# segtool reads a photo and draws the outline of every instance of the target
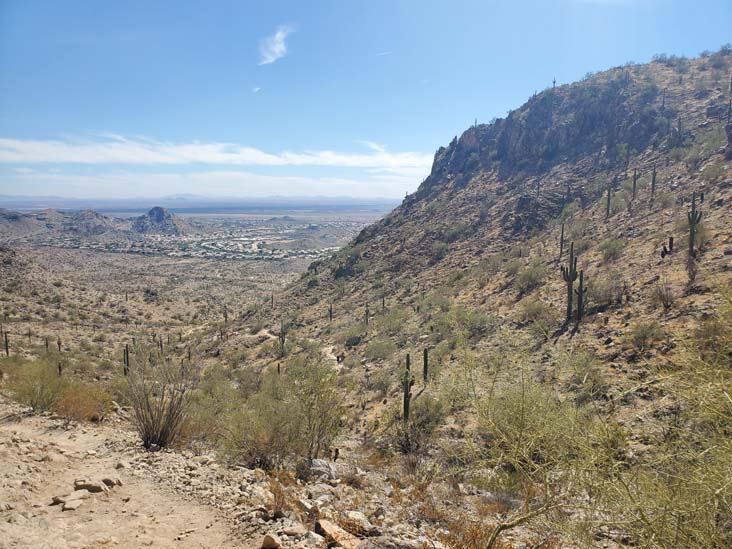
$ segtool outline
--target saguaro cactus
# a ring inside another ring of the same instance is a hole
[[[411,389],[414,383],[414,380],[411,374],[410,365],[410,355],[407,353],[405,371],[402,379],[403,401],[403,421],[405,425],[409,422],[410,404],[412,396],[411,393]]]
[[[58,336],[57,339],[57,343],[58,351],[61,352],[62,346],[62,342],[60,336]]]
[[[652,208],[653,206],[655,196],[656,184],[656,179],[657,173],[655,161],[652,168],[651,192],[650,201],[650,206],[648,207]]]
[[[605,218],[606,222],[609,219],[610,215],[611,198],[612,192],[612,187],[609,183],[607,188],[606,209],[606,214]]]
[[[8,333],[6,330],[4,333],[4,345],[6,356],[9,357],[9,340]]]
[[[332,322],[333,318],[333,305],[332,301],[329,305],[329,321]]]
[[[428,382],[428,348],[424,348],[423,353],[423,380],[425,384]]]
[[[124,348],[123,355],[123,373],[126,377],[129,373],[129,366],[130,362],[129,357],[129,347],[126,343]]]
[[[572,316],[573,294],[573,288],[574,282],[577,278],[577,259],[574,255],[574,244],[573,241],[570,245],[570,253],[568,266],[562,266],[561,268],[562,276],[567,285],[567,298],[566,321],[570,323]]]
[[[577,296],[576,322],[574,326],[578,327],[583,316],[586,304],[586,300],[585,299],[588,289],[584,284],[583,269],[579,273],[579,283],[578,288],[574,291]]]
[[[564,243],[565,225],[563,222],[561,225],[559,248],[559,260],[560,262],[563,254]]]
[[[370,314],[369,310],[369,306],[370,305],[366,304],[365,309],[365,323],[367,327],[369,324],[369,318]]]
[[[635,200],[637,191],[637,187],[638,171],[636,167],[634,170],[633,176],[632,187],[632,196],[633,200]]]
[[[702,212],[696,210],[696,191],[692,195],[692,201],[691,210],[687,213],[687,217],[689,226],[689,261],[693,261],[693,259],[696,255],[695,246],[695,242],[698,226],[702,216]]]

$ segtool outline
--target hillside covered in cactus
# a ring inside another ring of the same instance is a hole
[[[247,240],[246,256],[257,269],[232,256],[192,257],[107,254],[91,250],[14,247],[14,239],[0,249],[4,351],[0,364],[1,391],[27,407],[0,398],[11,434],[5,469],[8,502],[30,515],[48,512],[53,528],[90,527],[88,520],[47,509],[25,484],[56,470],[68,485],[89,479],[72,479],[70,463],[91,476],[114,466],[121,478],[94,495],[105,516],[117,497],[126,496],[124,513],[112,514],[132,532],[153,504],[190,513],[191,525],[177,517],[175,540],[182,548],[212,544],[269,548],[389,548],[732,547],[732,122],[732,47],[691,59],[658,55],[652,62],[615,67],[570,84],[553,83],[501,119],[473,125],[436,152],[430,174],[397,208],[362,230],[362,223],[340,242],[291,264],[261,255],[265,242],[284,247],[298,234],[280,217],[273,237]],[[125,225],[160,242],[176,242],[187,228],[163,210],[155,209]],[[6,225],[21,233],[54,229],[50,212],[28,216],[5,211]],[[19,541],[28,533],[17,513],[0,528]],[[78,448],[70,419],[102,421],[82,433]],[[44,489],[44,497],[64,506],[73,499]],[[165,527],[163,521],[149,520],[145,540]],[[107,221],[88,211],[80,216],[91,227]],[[212,242],[225,234],[217,224]],[[53,454],[49,440],[65,450]],[[116,274],[102,281],[96,271]],[[262,234],[259,222],[246,230]]]
[[[318,340],[343,361],[340,375],[353,382],[354,428],[362,457],[374,452],[393,463],[406,460],[419,471],[437,471],[427,501],[443,510],[433,522],[450,525],[446,503],[438,497],[437,479],[469,484],[506,495],[505,523],[518,516],[555,539],[584,539],[589,544],[703,547],[732,540],[729,485],[730,409],[723,396],[729,387],[729,284],[732,267],[732,50],[726,47],[698,60],[660,56],[651,63],[618,67],[542,91],[502,119],[473,126],[436,152],[431,173],[403,203],[330,259],[317,262],[283,294],[246,312],[238,327],[288,322],[290,348],[281,347],[283,360]],[[467,523],[490,534],[496,519],[466,514]],[[473,548],[475,531],[466,527],[462,543]]]

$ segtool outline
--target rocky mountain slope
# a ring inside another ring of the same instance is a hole
[[[124,219],[106,216],[90,209],[77,212],[60,212],[52,209],[31,213],[22,213],[0,209],[0,240],[10,240],[20,238],[29,238],[41,236],[73,236],[90,239],[124,240],[134,238],[138,235],[155,235],[178,236],[190,233],[191,228],[168,209],[158,207],[154,207],[146,213],[139,216]]]

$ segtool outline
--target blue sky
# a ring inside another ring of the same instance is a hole
[[[732,41],[732,2],[728,0],[634,0],[432,1],[428,0],[276,1],[150,1],[0,0],[0,194],[102,197],[158,196],[185,193],[219,196],[317,195],[399,197],[416,188],[428,173],[434,151],[477,119],[486,122],[522,104],[532,93],[550,85],[575,81],[587,73],[632,61],[645,62],[656,52],[692,56]]]

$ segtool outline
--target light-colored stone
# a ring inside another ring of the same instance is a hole
[[[74,489],[77,490],[85,489],[92,493],[107,492],[109,489],[105,483],[101,480],[97,480],[77,479],[74,483]]]
[[[77,499],[73,500],[67,501],[63,504],[62,508],[62,511],[76,510],[77,509],[83,504],[83,500],[81,499]]]
[[[306,535],[308,531],[305,527],[300,524],[293,524],[293,525],[286,527],[282,529],[282,534],[289,537],[300,537]]]
[[[281,542],[277,535],[273,534],[268,534],[264,536],[261,547],[263,549],[277,549],[282,546]]]
[[[358,538],[341,528],[333,522],[323,519],[321,519],[316,522],[316,533],[323,535],[328,541],[335,543],[345,549],[356,549],[361,542]]]

